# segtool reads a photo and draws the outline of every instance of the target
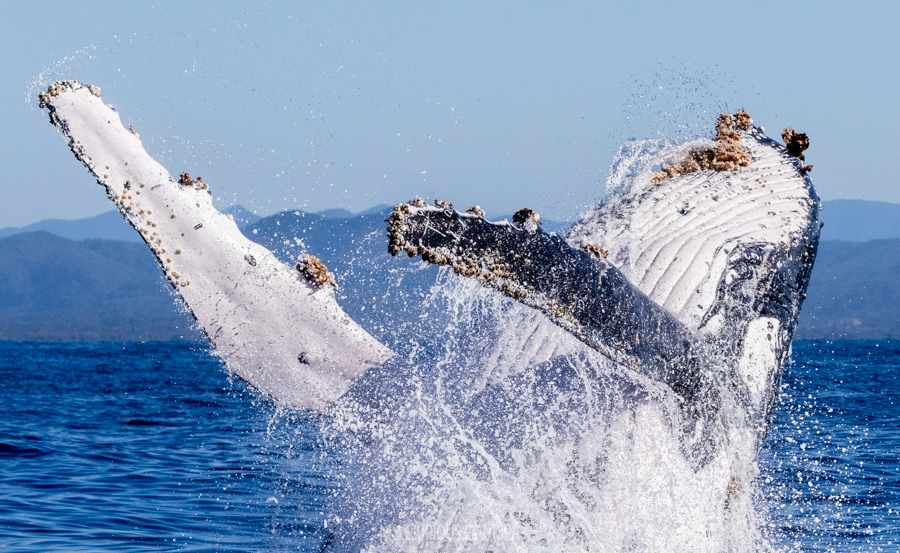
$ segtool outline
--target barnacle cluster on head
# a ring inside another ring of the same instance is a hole
[[[730,171],[735,171],[750,164],[750,154],[741,143],[739,131],[750,129],[754,123],[747,112],[742,109],[732,115],[728,114],[720,114],[716,124],[715,146],[693,148],[689,150],[676,163],[664,165],[661,171],[652,173],[651,184],[658,184],[670,178],[703,170]]]
[[[320,288],[328,284],[337,287],[335,276],[329,271],[322,261],[310,254],[303,254],[296,260],[296,268],[306,280],[315,286]]]
[[[782,137],[784,141],[787,152],[792,156],[804,161],[805,159],[804,151],[809,147],[810,143],[807,134],[803,133],[798,133],[789,127],[782,131]],[[812,165],[805,165],[803,170],[808,171],[812,169]]]
[[[470,206],[466,211],[468,212],[467,213],[475,215],[479,217],[483,217],[485,216],[485,212],[480,206],[476,205],[472,206]]]
[[[741,109],[734,114],[735,126],[742,130],[746,130],[750,129],[753,125],[753,121],[749,114],[743,109]]]

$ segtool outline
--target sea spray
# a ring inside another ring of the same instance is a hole
[[[684,453],[681,409],[670,390],[585,348],[527,367],[513,359],[497,358],[492,350],[504,325],[490,323],[532,315],[527,309],[446,272],[422,306],[425,323],[419,332],[437,332],[443,339],[441,350],[421,355],[409,375],[412,384],[395,415],[379,433],[379,439],[355,444],[350,479],[340,493],[331,523],[334,550],[407,551],[527,550],[532,551],[754,551],[761,543],[751,492],[756,471],[754,434],[740,428],[722,429],[726,446],[699,471]],[[341,423],[358,424],[351,411]]]

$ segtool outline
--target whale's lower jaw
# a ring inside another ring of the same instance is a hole
[[[293,407],[322,411],[345,392],[353,380],[370,368],[384,363],[392,354],[347,316],[336,302],[330,284],[310,282],[303,274],[277,260],[270,251],[244,237],[232,219],[214,209],[207,184],[188,178],[176,182],[166,170],[146,153],[137,134],[122,125],[118,113],[99,98],[99,89],[71,81],[54,84],[41,98],[42,107],[49,108],[51,121],[59,127],[76,156],[97,179],[124,217],[141,235],[155,255],[168,280],[202,328],[229,369],[261,391]]]

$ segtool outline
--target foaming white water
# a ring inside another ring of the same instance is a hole
[[[719,429],[726,444],[709,463],[699,469],[685,457],[682,415],[672,391],[608,360],[574,340],[568,353],[530,363],[523,358],[497,359],[493,349],[504,331],[500,318],[509,323],[531,312],[510,300],[498,297],[473,283],[445,274],[428,301],[430,326],[422,331],[437,332],[448,341],[433,360],[419,359],[412,379],[414,386],[379,440],[358,447],[353,477],[343,493],[337,513],[334,546],[336,550],[407,551],[756,551],[762,543],[750,491],[757,471],[754,433],[738,427]],[[567,343],[568,334],[552,324],[541,330],[560,336],[540,335],[540,339]],[[525,318],[522,327],[530,337],[538,334]]]

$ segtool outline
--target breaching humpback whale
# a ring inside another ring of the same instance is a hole
[[[817,248],[819,202],[804,164],[805,135],[784,130],[785,147],[765,136],[744,111],[719,117],[716,138],[665,147],[628,158],[614,169],[627,185],[611,194],[562,237],[542,232],[538,215],[530,210],[519,211],[513,221],[488,222],[477,205],[462,213],[443,201],[430,208],[420,200],[398,204],[388,222],[389,250],[445,266],[541,313],[533,334],[551,340],[560,330],[610,360],[672,389],[687,420],[684,452],[701,467],[712,451],[704,442],[717,417],[723,388],[738,398],[762,446]],[[101,100],[99,88],[62,80],[40,95],[40,103],[69,142],[70,149],[104,187],[110,199],[153,251],[161,268],[229,370],[264,393],[293,408],[327,412],[369,380],[402,364],[393,353],[352,320],[337,304],[327,269],[311,255],[291,267],[242,235],[234,221],[214,208],[207,184],[184,173],[177,180],[146,153],[136,132],[123,126],[116,111]],[[535,346],[533,361],[553,357],[553,350]]]

